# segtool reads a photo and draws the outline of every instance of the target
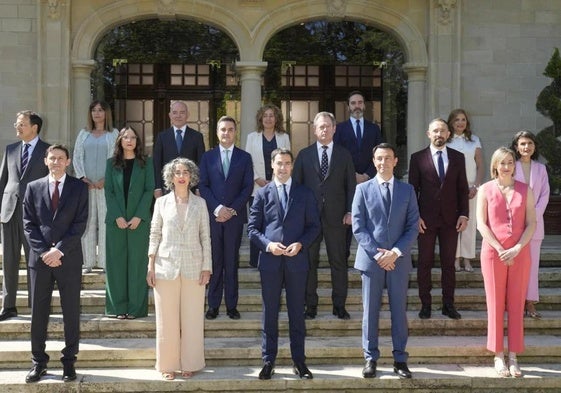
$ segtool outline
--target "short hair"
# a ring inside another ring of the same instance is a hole
[[[364,95],[361,91],[357,90],[354,90],[350,92],[347,97],[347,105],[350,105],[350,100],[353,95],[358,95],[362,96],[363,100],[367,100],[366,99]]]
[[[45,154],[45,158],[49,156],[47,155],[54,150],[61,150],[65,153],[67,158],[71,158],[70,157],[69,149],[64,145],[60,144],[54,144],[47,147]]]
[[[447,121],[448,127],[451,133],[453,133],[453,122],[455,119],[459,114],[463,114],[465,116],[466,120],[466,128],[463,133],[463,135],[466,140],[471,142],[472,140],[471,135],[472,137],[471,124],[469,118],[466,111],[465,110],[461,108],[457,108],[457,109],[452,110],[449,115]],[[453,138],[452,134],[449,139]]]
[[[325,117],[329,118],[331,121],[333,126],[337,125],[336,124],[335,116],[331,113],[326,111],[322,111],[322,112],[317,113],[313,120],[314,128],[316,127],[317,120],[318,122],[320,118]]]
[[[95,125],[91,113],[95,106],[100,105],[103,110],[104,110],[105,114],[105,119],[104,130],[111,132],[113,129],[113,123],[111,107],[107,102],[99,100],[94,100],[89,106],[87,129],[89,131],[95,130]]]
[[[189,113],[189,109],[187,105],[184,101],[180,100],[174,100],[170,101],[170,112],[171,112],[174,105],[179,104],[185,107],[185,108],[188,114]]]
[[[43,122],[42,118],[37,113],[30,110],[22,110],[24,111],[19,111],[16,115],[16,117],[23,116],[29,120],[31,126],[36,125],[37,125],[37,134],[39,134],[41,130]]]
[[[236,120],[233,117],[225,115],[225,116],[220,117],[218,121],[217,122],[217,132],[218,130],[219,124],[226,121],[231,122],[234,124],[234,129],[238,129],[237,128]]]
[[[279,107],[273,104],[267,104],[259,108],[256,114],[256,125],[258,133],[264,131],[263,120],[264,113],[268,110],[272,110],[275,117],[275,132],[282,133],[286,132],[284,128],[284,118],[282,112]]]
[[[173,179],[175,170],[178,165],[182,165],[186,167],[188,172],[190,173],[190,179],[189,186],[193,187],[197,185],[199,181],[199,170],[197,166],[193,161],[183,157],[178,157],[167,163],[164,167],[162,171],[162,176],[164,181],[164,185],[166,189],[170,190],[174,190]]]
[[[395,147],[389,143],[384,142],[375,146],[372,150],[372,155],[374,158],[374,155],[377,149],[389,149],[393,151],[394,157],[397,157],[397,153]]]
[[[527,130],[521,130],[514,135],[511,145],[511,149],[514,151],[516,159],[520,159],[521,156],[517,148],[518,142],[520,138],[527,138],[533,141],[535,148],[534,152],[531,157],[532,160],[537,160],[539,157],[539,152],[538,148],[537,139],[535,135],[531,131]]]
[[[277,155],[289,155],[291,158],[292,163],[294,160],[293,154],[289,149],[285,148],[276,148],[278,149],[274,149],[271,154],[271,162],[272,160],[273,162]]]
[[[438,117],[433,119],[429,122],[429,124],[427,130],[427,132],[429,128],[430,130],[431,125],[437,122],[439,122],[444,123],[447,127],[449,131],[448,123],[442,118]]]
[[[491,158],[490,167],[490,176],[493,180],[498,177],[498,172],[497,167],[499,162],[509,155],[511,155],[514,161],[516,161],[516,157],[513,150],[505,146],[501,146],[494,152]]]

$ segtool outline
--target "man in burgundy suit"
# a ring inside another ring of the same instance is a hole
[[[419,294],[422,304],[419,316],[422,320],[431,318],[432,290],[431,271],[434,264],[435,244],[438,237],[441,269],[442,301],[442,314],[453,319],[462,319],[454,305],[455,276],[454,261],[458,232],[465,230],[469,217],[468,196],[469,192],[465,169],[465,159],[463,154],[446,146],[446,142],[450,135],[446,120],[438,118],[431,121],[426,133],[430,141],[430,146],[411,155],[409,171],[409,181],[413,186],[417,194],[420,212],[418,246],[419,254],[417,271]]]

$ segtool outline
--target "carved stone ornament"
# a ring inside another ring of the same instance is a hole
[[[59,8],[60,3],[59,0],[49,0],[47,1],[48,11],[48,17],[53,20],[59,19],[60,15],[60,6]]]
[[[345,12],[347,4],[347,0],[326,0],[327,10],[328,15],[331,17],[339,17],[343,18],[345,16]]]
[[[158,12],[161,14],[165,14],[172,15],[176,13],[177,1],[175,0],[159,0],[158,8]]]
[[[451,13],[452,9],[456,7],[456,0],[437,0],[437,4],[439,8],[439,16],[438,20],[440,24],[447,25],[450,23],[451,19]]]

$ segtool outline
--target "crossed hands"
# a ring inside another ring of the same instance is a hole
[[[120,217],[116,219],[116,223],[119,229],[129,229],[134,230],[138,227],[142,220],[138,217],[133,217],[130,221],[126,221],[123,217]]]
[[[381,257],[377,260],[378,265],[383,269],[387,271],[393,271],[395,268],[395,264],[398,257],[396,253],[391,250],[384,249],[382,248],[378,248],[377,251],[383,253]]]
[[[288,246],[286,246],[279,242],[271,242],[269,245],[269,250],[273,255],[277,256],[284,255],[290,257],[297,255],[302,248],[302,243],[298,242],[293,243]]]
[[[516,244],[516,245],[510,248],[505,250],[503,249],[498,250],[498,255],[501,261],[507,266],[512,266],[514,263],[514,259],[519,253],[521,249],[522,248],[520,244]]]
[[[225,206],[221,207],[216,218],[214,219],[218,222],[225,222],[231,219],[232,217],[237,215],[237,213],[233,208],[229,208]]]
[[[62,255],[61,251],[56,248],[52,247],[49,251],[45,252],[41,257],[42,260],[47,266],[52,267],[57,267],[62,265],[61,259]]]

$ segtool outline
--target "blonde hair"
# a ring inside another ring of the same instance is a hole
[[[490,161],[490,175],[492,179],[498,178],[498,171],[497,169],[499,162],[509,155],[513,158],[513,163],[516,162],[516,158],[515,154],[513,150],[507,147],[502,146],[497,149],[493,154]],[[513,174],[514,176],[514,171]]]

